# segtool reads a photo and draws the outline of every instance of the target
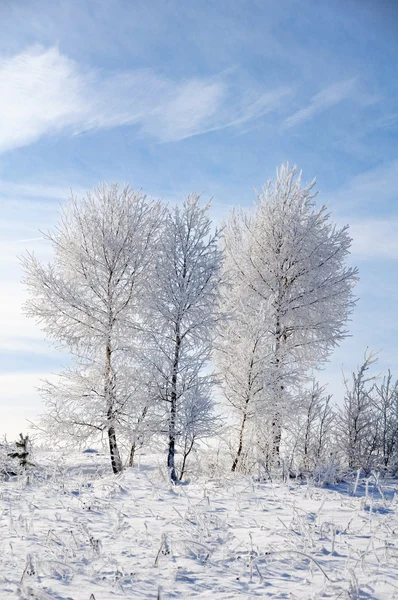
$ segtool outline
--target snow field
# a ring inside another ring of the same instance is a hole
[[[186,485],[171,487],[162,468],[164,456],[141,457],[142,464],[117,476],[110,474],[107,455],[78,453],[67,456],[54,452],[35,456],[41,469],[27,482],[25,477],[0,483],[0,598],[24,600],[109,600],[122,598],[201,599],[238,599],[271,598],[309,599],[324,598],[389,600],[398,597],[398,484],[391,481],[361,480],[358,484],[337,486],[333,489],[316,488],[308,484],[259,482],[241,475],[229,476],[221,480],[197,479]]]

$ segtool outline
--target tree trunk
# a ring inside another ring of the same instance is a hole
[[[107,404],[107,419],[108,425],[107,429],[108,435],[111,463],[113,471],[116,474],[122,471],[123,466],[117,444],[116,433],[114,423],[114,408],[112,382],[111,357],[112,352],[109,341],[106,346],[105,380],[104,392]]]
[[[133,467],[134,465],[134,459],[136,447],[135,441],[131,446],[131,448],[129,458],[129,467]]]
[[[116,435],[115,429],[113,425],[108,426],[108,434],[111,463],[113,471],[116,475],[122,471],[122,463],[119,452],[117,444]]]
[[[304,456],[303,463],[305,469],[309,469],[310,466],[309,463],[310,437],[311,429],[311,412],[312,408],[313,396],[311,398],[311,403],[309,407],[307,412],[306,427],[304,439],[304,445],[303,452]]]
[[[272,437],[272,455],[271,462],[278,466],[280,465],[280,450],[282,429],[281,424],[281,417],[280,412],[284,387],[284,385],[278,383],[280,370],[280,348],[283,337],[281,324],[279,314],[277,316],[275,334],[275,372],[274,376],[276,381],[276,386],[274,387],[275,401],[275,405],[276,411],[273,417],[271,433]]]
[[[189,448],[184,447],[184,453],[183,458],[179,480],[182,481],[183,476],[185,472],[186,462],[187,458],[192,450],[194,445],[194,439],[192,439],[191,444],[190,442]]]
[[[176,414],[175,405],[173,401],[172,402],[170,411],[169,432],[169,439],[168,454],[167,465],[169,470],[171,481],[176,484],[177,481],[177,476],[175,468],[175,418]]]
[[[235,472],[238,463],[242,452],[243,446],[243,441],[245,425],[247,420],[248,407],[251,397],[252,390],[253,384],[253,370],[254,366],[256,349],[258,344],[258,338],[254,344],[251,357],[248,378],[248,390],[243,412],[243,416],[240,430],[238,450],[232,465],[231,471]]]
[[[131,446],[129,458],[129,467],[133,467],[134,464],[134,460],[136,449],[142,447],[142,438],[140,438],[139,428],[146,416],[148,411],[148,406],[144,406],[141,414],[138,419],[137,424],[137,428],[134,441]]]
[[[242,420],[239,437],[239,443],[237,452],[234,460],[232,465],[231,472],[235,472],[242,452],[243,446],[243,438],[244,430],[247,418],[247,412],[246,408],[245,409]],[[248,398],[246,402],[246,407],[247,407],[248,402]]]
[[[171,384],[170,403],[169,428],[169,439],[167,465],[169,470],[171,481],[175,484],[178,480],[175,467],[175,453],[176,431],[177,403],[177,385],[178,373],[179,359],[181,344],[181,340],[179,327],[177,324],[176,329],[176,335],[174,356],[172,378]]]
[[[278,413],[274,415],[272,426],[272,461],[276,466],[280,466],[280,454],[281,436],[282,432],[281,431],[280,418]]]

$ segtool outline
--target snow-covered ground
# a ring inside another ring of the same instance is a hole
[[[157,463],[161,457],[142,458],[140,467],[127,470],[119,476],[110,475],[107,455],[76,453],[66,457],[54,452],[35,456],[42,473],[27,483],[24,478],[0,482],[0,599],[110,600],[114,598],[211,599],[293,598],[389,599],[398,597],[398,483],[382,481],[378,486],[373,480],[360,482],[354,494],[352,485],[341,485],[333,489],[321,489],[305,484],[257,483],[247,476],[231,476],[221,481],[201,479],[173,488],[168,483]]]

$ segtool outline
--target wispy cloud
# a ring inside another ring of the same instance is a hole
[[[284,88],[258,93],[248,101],[241,92],[233,99],[228,78],[231,73],[225,73],[216,78],[193,78],[176,81],[159,75],[150,69],[114,73],[82,68],[78,63],[63,55],[55,48],[34,48],[16,56],[0,61],[0,152],[33,143],[44,135],[57,133],[64,129],[76,134],[93,129],[135,124],[143,134],[149,135],[159,141],[175,141],[205,132],[238,124],[261,116],[277,107],[278,103],[289,91]]]
[[[25,183],[8,181],[0,179],[0,197],[4,197],[8,200],[12,198],[21,199],[19,198],[38,199],[65,200],[70,194],[71,188],[76,195],[82,195],[86,190],[79,185],[69,187],[68,186],[45,184],[33,182],[34,183]]]
[[[24,239],[12,240],[8,242],[7,242],[2,243],[0,240],[0,249],[14,246],[16,244],[31,242],[39,241],[45,239],[42,237],[37,237],[33,238],[28,238]]]
[[[175,141],[196,135],[240,125],[259,118],[278,108],[279,104],[291,94],[291,89],[284,87],[280,87],[274,90],[249,98],[245,97],[231,98],[229,87],[224,82],[223,91],[217,99],[217,106],[214,102],[220,83],[208,84],[207,89],[203,89],[203,82],[197,80],[186,83],[179,95],[142,118],[143,130],[163,142]]]
[[[398,260],[398,238],[397,234],[398,228],[398,219],[393,219],[385,220],[369,218],[351,223],[350,228],[350,234],[353,238],[352,249],[352,253],[355,257],[363,259],[389,259]]]
[[[356,176],[352,179],[347,187],[345,194],[347,199],[351,198],[363,203],[370,200],[373,202],[388,199],[396,199],[398,195],[398,160],[380,165]]]
[[[84,98],[81,88],[81,81],[73,62],[60,55],[57,50],[53,49],[45,52],[34,51],[16,56],[10,59],[1,61],[0,66],[0,151],[28,144],[39,138],[43,133],[70,125],[81,119],[84,108]]]
[[[394,160],[371,168],[354,176],[338,190],[323,195],[322,200],[337,207],[340,212],[346,215],[354,215],[358,216],[358,212],[367,213],[374,212],[375,208],[379,211],[383,208],[387,208],[391,211],[391,206],[395,208],[398,195],[398,160]]]
[[[353,79],[345,80],[335,83],[325,88],[313,96],[309,104],[287,118],[284,122],[285,127],[293,127],[311,119],[316,115],[337,104],[349,97],[355,89],[356,80],[354,77]]]

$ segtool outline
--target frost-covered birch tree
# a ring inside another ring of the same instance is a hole
[[[236,470],[238,465],[246,454],[244,441],[255,417],[257,408],[261,403],[264,390],[264,373],[267,364],[264,343],[266,339],[266,331],[264,327],[264,317],[258,307],[249,304],[253,296],[248,296],[245,288],[240,281],[231,279],[229,285],[225,286],[223,297],[223,310],[226,317],[222,322],[216,344],[215,361],[221,376],[221,383],[225,398],[237,417],[236,429],[237,447],[233,454],[232,471]],[[229,271],[228,264],[225,264],[226,279]]]
[[[63,443],[69,441],[78,446],[102,439],[108,435],[108,419],[104,412],[107,406],[103,378],[103,362],[100,357],[81,358],[74,357],[72,366],[64,370],[56,379],[44,380],[39,391],[47,410],[33,426],[40,432],[42,437],[51,442],[58,440]],[[136,451],[148,443],[156,431],[155,414],[155,397],[150,375],[142,369],[142,360],[136,362],[137,349],[130,346],[120,352],[115,350],[112,362],[112,370],[115,384],[112,389],[115,425],[115,436],[117,431],[118,446],[127,446],[129,454],[128,465],[133,466]],[[126,355],[124,361],[119,360],[122,353]]]
[[[103,184],[81,199],[72,196],[62,210],[59,224],[55,230],[44,235],[54,249],[54,259],[49,265],[42,264],[34,255],[27,255],[23,260],[26,275],[25,280],[31,298],[26,302],[26,313],[39,322],[47,335],[72,353],[77,362],[75,370],[65,374],[57,391],[52,389],[50,393],[53,424],[57,422],[72,435],[77,429],[81,432],[102,431],[107,434],[113,471],[117,473],[123,468],[116,436],[117,424],[127,401],[125,390],[128,383],[120,376],[123,364],[134,350],[137,332],[141,330],[141,314],[142,297],[155,262],[159,228],[163,217],[163,210],[160,204],[129,188]]]
[[[315,201],[314,181],[303,185],[296,167],[282,165],[277,172],[276,180],[268,182],[259,194],[252,211],[234,210],[229,219],[225,232],[226,263],[233,286],[227,293],[237,300],[231,308],[231,298],[227,298],[228,311],[233,313],[228,327],[238,332],[241,327],[241,316],[245,311],[245,303],[250,307],[257,306],[257,311],[247,310],[254,324],[261,322],[262,340],[261,346],[262,378],[262,412],[257,404],[255,415],[269,422],[272,433],[272,453],[277,461],[280,454],[281,435],[287,411],[292,410],[294,401],[293,389],[304,380],[309,369],[317,367],[328,358],[331,352],[347,335],[346,322],[354,305],[353,288],[357,278],[357,270],[346,265],[351,242],[347,226],[339,228],[334,225],[325,206],[317,207]],[[239,394],[244,398],[247,385],[246,373],[241,380],[233,382],[235,389],[239,388]],[[230,396],[233,391],[222,367],[226,394]],[[229,349],[231,356],[236,352],[232,343]],[[244,294],[233,291],[239,287],[244,289]]]
[[[176,446],[179,440],[183,441],[186,456],[194,441],[210,431],[210,416],[213,409],[210,392],[215,376],[208,370],[215,332],[215,325],[219,317],[217,312],[221,274],[222,253],[218,245],[220,232],[216,229],[213,233],[208,204],[201,207],[199,195],[191,194],[184,201],[181,207],[176,207],[168,212],[162,231],[162,240],[148,305],[147,326],[152,333],[152,346],[151,363],[159,401],[164,411],[164,421],[167,425],[166,433],[168,440],[167,464],[172,482],[176,482],[178,478],[175,460]]]

